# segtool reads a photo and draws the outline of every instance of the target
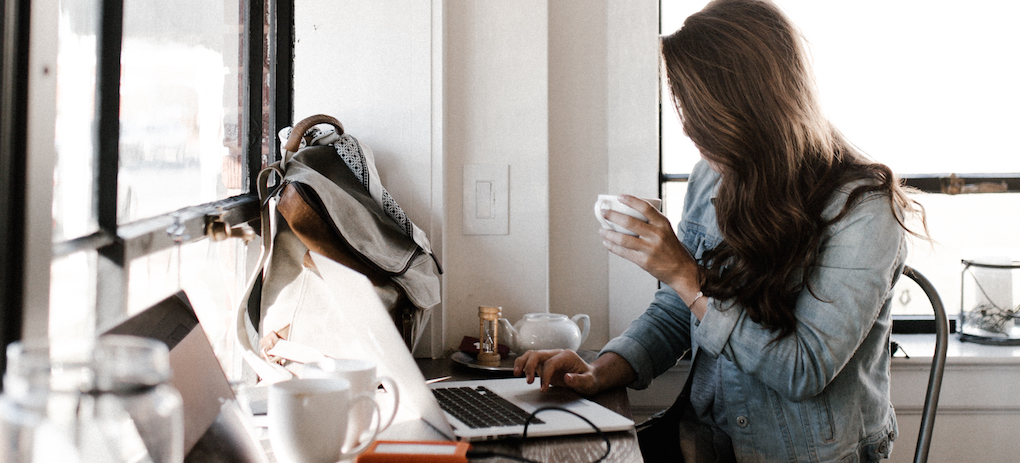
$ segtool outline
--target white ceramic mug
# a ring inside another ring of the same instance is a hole
[[[296,463],[331,463],[360,454],[377,438],[379,430],[377,422],[368,431],[370,438],[351,444],[352,449],[346,450],[348,430],[355,420],[355,408],[366,406],[378,411],[373,397],[354,394],[350,382],[342,378],[303,378],[278,382],[269,386],[268,400],[269,438],[277,461]]]
[[[353,393],[357,395],[368,395],[375,399],[380,419],[378,426],[380,432],[389,427],[397,413],[399,402],[399,390],[394,380],[386,376],[378,377],[376,365],[373,361],[358,359],[337,359],[328,357],[322,360],[305,365],[301,375],[305,378],[324,378],[331,377],[347,379],[351,384]],[[374,413],[374,409],[367,407],[358,407],[358,411],[348,433],[348,441],[356,441],[368,429]]]
[[[648,223],[648,218],[636,210],[620,202],[619,197],[615,195],[599,195],[594,207],[594,211],[596,216],[603,228],[634,236],[638,235],[618,224],[608,221],[602,214],[602,210],[607,209],[619,212],[643,221]],[[661,203],[661,199],[643,199],[652,205],[656,210],[660,209]]]

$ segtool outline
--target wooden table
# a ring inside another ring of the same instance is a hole
[[[472,443],[473,449],[513,455],[540,462],[557,463],[564,462],[579,463],[595,461],[605,453],[605,441],[595,434],[577,435],[577,436],[530,438],[523,442],[492,441]],[[439,359],[415,359],[426,379],[440,378],[450,376],[450,380],[466,380],[511,377],[511,373],[479,370],[456,363],[447,358]],[[611,452],[605,462],[643,462],[640,451],[635,430],[630,431],[606,433],[611,445]],[[598,394],[590,399],[627,417],[632,417],[626,388],[618,388]],[[508,458],[484,458],[470,461],[491,463],[516,461]],[[596,353],[591,351],[580,352],[583,358],[594,359]]]

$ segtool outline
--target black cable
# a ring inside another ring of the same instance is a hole
[[[556,406],[545,406],[537,409],[529,415],[525,421],[523,433],[520,439],[523,442],[527,437],[527,431],[530,424],[537,414],[541,412],[550,410],[561,411],[572,414],[585,422],[592,427],[597,435],[602,438],[606,445],[606,450],[604,454],[592,463],[598,463],[603,461],[608,457],[611,452],[611,443],[609,439],[600,428],[583,416],[575,412],[568,409]],[[466,456],[473,459],[490,458],[500,457],[528,463],[540,463],[536,461],[514,455],[485,451],[468,451]]]
[[[600,458],[594,461],[594,463],[602,462],[607,458],[611,451],[611,443],[607,436],[593,423],[585,417],[573,411],[557,406],[545,406],[537,409],[529,415],[525,422],[524,429],[522,435],[522,439],[526,439],[528,427],[537,414],[544,411],[551,410],[562,411],[573,415],[579,418],[591,426],[599,437],[601,437],[606,444],[606,451]]]

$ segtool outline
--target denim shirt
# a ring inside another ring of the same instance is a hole
[[[741,306],[731,301],[708,298],[708,310],[700,323],[674,291],[664,285],[648,308],[622,335],[610,341],[602,351],[617,353],[626,359],[638,374],[631,388],[646,388],[652,379],[672,367],[688,348],[696,355],[702,350],[719,357],[724,419],[739,462],[817,461],[822,462],[876,461],[888,456],[898,431],[889,395],[891,308],[892,289],[903,268],[906,255],[905,232],[894,217],[887,194],[874,192],[863,195],[846,216],[826,229],[821,240],[819,258],[808,279],[814,294],[804,289],[797,298],[795,332],[773,343],[776,333],[752,321]],[[722,240],[711,199],[715,196],[718,175],[702,160],[691,174],[677,236],[696,260]],[[822,215],[827,219],[838,215],[855,183],[837,189]]]

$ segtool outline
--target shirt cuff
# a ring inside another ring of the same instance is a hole
[[[636,373],[637,379],[631,383],[626,386],[633,389],[646,389],[654,377],[653,369],[651,359],[646,349],[638,342],[626,336],[618,336],[607,343],[605,347],[600,351],[599,356],[609,352],[615,353],[625,359]]]
[[[733,305],[724,309],[720,307],[722,303],[714,298],[706,301],[708,307],[704,316],[692,333],[692,337],[700,349],[704,349],[716,356],[720,356],[743,311],[740,307]]]

